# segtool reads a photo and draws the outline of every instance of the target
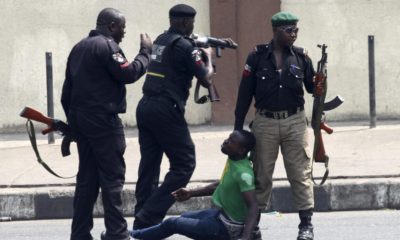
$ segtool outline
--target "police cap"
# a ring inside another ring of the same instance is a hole
[[[286,25],[292,25],[297,24],[297,23],[299,19],[294,15],[288,12],[282,12],[279,12],[273,15],[271,19],[272,26],[275,27]]]
[[[192,7],[188,5],[184,4],[180,4],[173,6],[169,11],[169,16],[170,18],[177,17],[191,17],[191,18],[195,17],[196,13],[196,10]]]

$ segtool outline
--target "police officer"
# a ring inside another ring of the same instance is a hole
[[[312,93],[317,90],[322,91],[323,86],[320,82],[315,89],[313,81],[314,71],[312,63],[304,49],[293,45],[297,37],[298,29],[297,24],[298,18],[289,12],[280,12],[272,16],[273,38],[269,43],[259,45],[249,55],[247,59],[239,89],[235,113],[235,129],[242,129],[245,118],[253,98],[255,99],[256,114],[251,129],[256,138],[256,145],[252,157],[256,179],[256,192],[260,210],[265,209],[270,201],[272,185],[272,177],[279,148],[281,148],[287,175],[294,197],[295,206],[299,211],[300,220],[298,240],[313,240],[313,228],[311,221],[314,206],[313,185],[311,179],[311,164],[307,139],[307,124],[304,109],[303,84],[308,93]]]
[[[139,229],[153,225],[162,221],[167,211],[175,201],[171,192],[185,186],[189,181],[195,168],[195,148],[184,116],[185,106],[189,93],[193,76],[199,80],[202,86],[206,87],[210,86],[213,70],[210,59],[212,52],[208,49],[200,49],[196,47],[193,40],[188,37],[192,34],[196,12],[192,7],[184,4],[177,4],[169,10],[170,29],[157,37],[154,42],[151,59],[143,88],[143,96],[138,105],[136,114],[141,156],[135,194],[137,202],[135,208],[133,229]],[[164,152],[168,158],[170,163],[169,171],[165,177],[163,183],[159,186],[160,165]]]
[[[93,226],[93,210],[100,188],[102,193],[106,231],[102,239],[124,240],[129,238],[126,221],[123,217],[121,194],[125,179],[125,164],[123,156],[126,147],[123,126],[117,114],[126,112],[126,91],[125,84],[133,83],[139,79],[145,72],[149,62],[152,44],[147,34],[141,34],[140,52],[132,62],[128,61],[118,44],[122,41],[125,33],[125,16],[116,9],[106,8],[100,12],[97,19],[96,30],[92,30],[89,35],[74,46],[68,58],[65,80],[62,91],[61,102],[70,125],[76,138],[79,156],[79,166],[73,206],[73,215],[71,240],[87,240],[92,239],[90,232]]]

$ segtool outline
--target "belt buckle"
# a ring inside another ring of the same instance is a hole
[[[288,111],[281,111],[279,112],[273,112],[273,118],[278,120],[281,119],[285,119],[289,117],[289,115]]]

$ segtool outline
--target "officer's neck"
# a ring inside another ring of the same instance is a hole
[[[277,39],[273,39],[273,50],[276,52],[282,52],[288,48],[289,47],[283,44],[279,41]]]
[[[185,30],[180,28],[176,26],[170,26],[169,31],[175,33],[182,34],[180,35],[185,35]]]
[[[113,38],[112,35],[112,34],[108,29],[107,27],[101,26],[97,26],[96,29],[99,33],[107,37],[112,38]]]

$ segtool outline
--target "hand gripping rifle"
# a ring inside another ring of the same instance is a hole
[[[324,44],[318,46],[322,51],[322,56],[318,64],[317,71],[315,77],[315,84],[323,83],[323,90],[321,93],[317,93],[315,90],[313,95],[314,99],[313,103],[312,118],[311,125],[313,129],[314,135],[314,144],[312,160],[312,164],[315,162],[320,163],[324,163],[326,171],[319,185],[322,185],[326,180],[329,174],[329,158],[325,151],[321,130],[322,128],[326,133],[331,134],[334,130],[328,126],[325,122],[325,115],[324,111],[328,111],[336,108],[343,103],[343,99],[339,96],[337,96],[329,102],[325,102],[326,95],[327,91],[327,55],[326,50],[327,46]],[[315,183],[313,173],[311,173],[313,182]]]
[[[70,155],[70,143],[75,140],[69,126],[64,122],[60,120],[47,117],[40,112],[34,109],[29,107],[25,107],[20,114],[21,117],[27,118],[26,126],[27,130],[31,143],[33,149],[37,158],[38,162],[49,172],[55,176],[61,178],[71,178],[76,176],[66,177],[61,176],[56,173],[44,162],[40,156],[37,146],[34,127],[31,119],[48,125],[48,128],[42,130],[42,134],[46,134],[55,131],[60,132],[63,137],[61,145],[61,152],[63,157]]]
[[[197,34],[193,34],[193,38],[195,43],[197,47],[204,48],[206,48],[211,47],[216,49],[216,55],[219,59],[222,56],[221,51],[223,49],[228,48],[233,49],[237,49],[238,45],[234,42],[232,40],[232,43],[224,39],[214,38],[215,37],[199,36]],[[198,80],[196,84],[194,98],[196,103],[200,104],[204,104],[210,100],[212,102],[220,101],[220,98],[216,88],[215,87],[213,83],[208,87],[208,96],[206,95],[199,98],[200,83]],[[214,73],[215,71],[215,65],[214,67]],[[208,60],[211,61],[211,59]]]

